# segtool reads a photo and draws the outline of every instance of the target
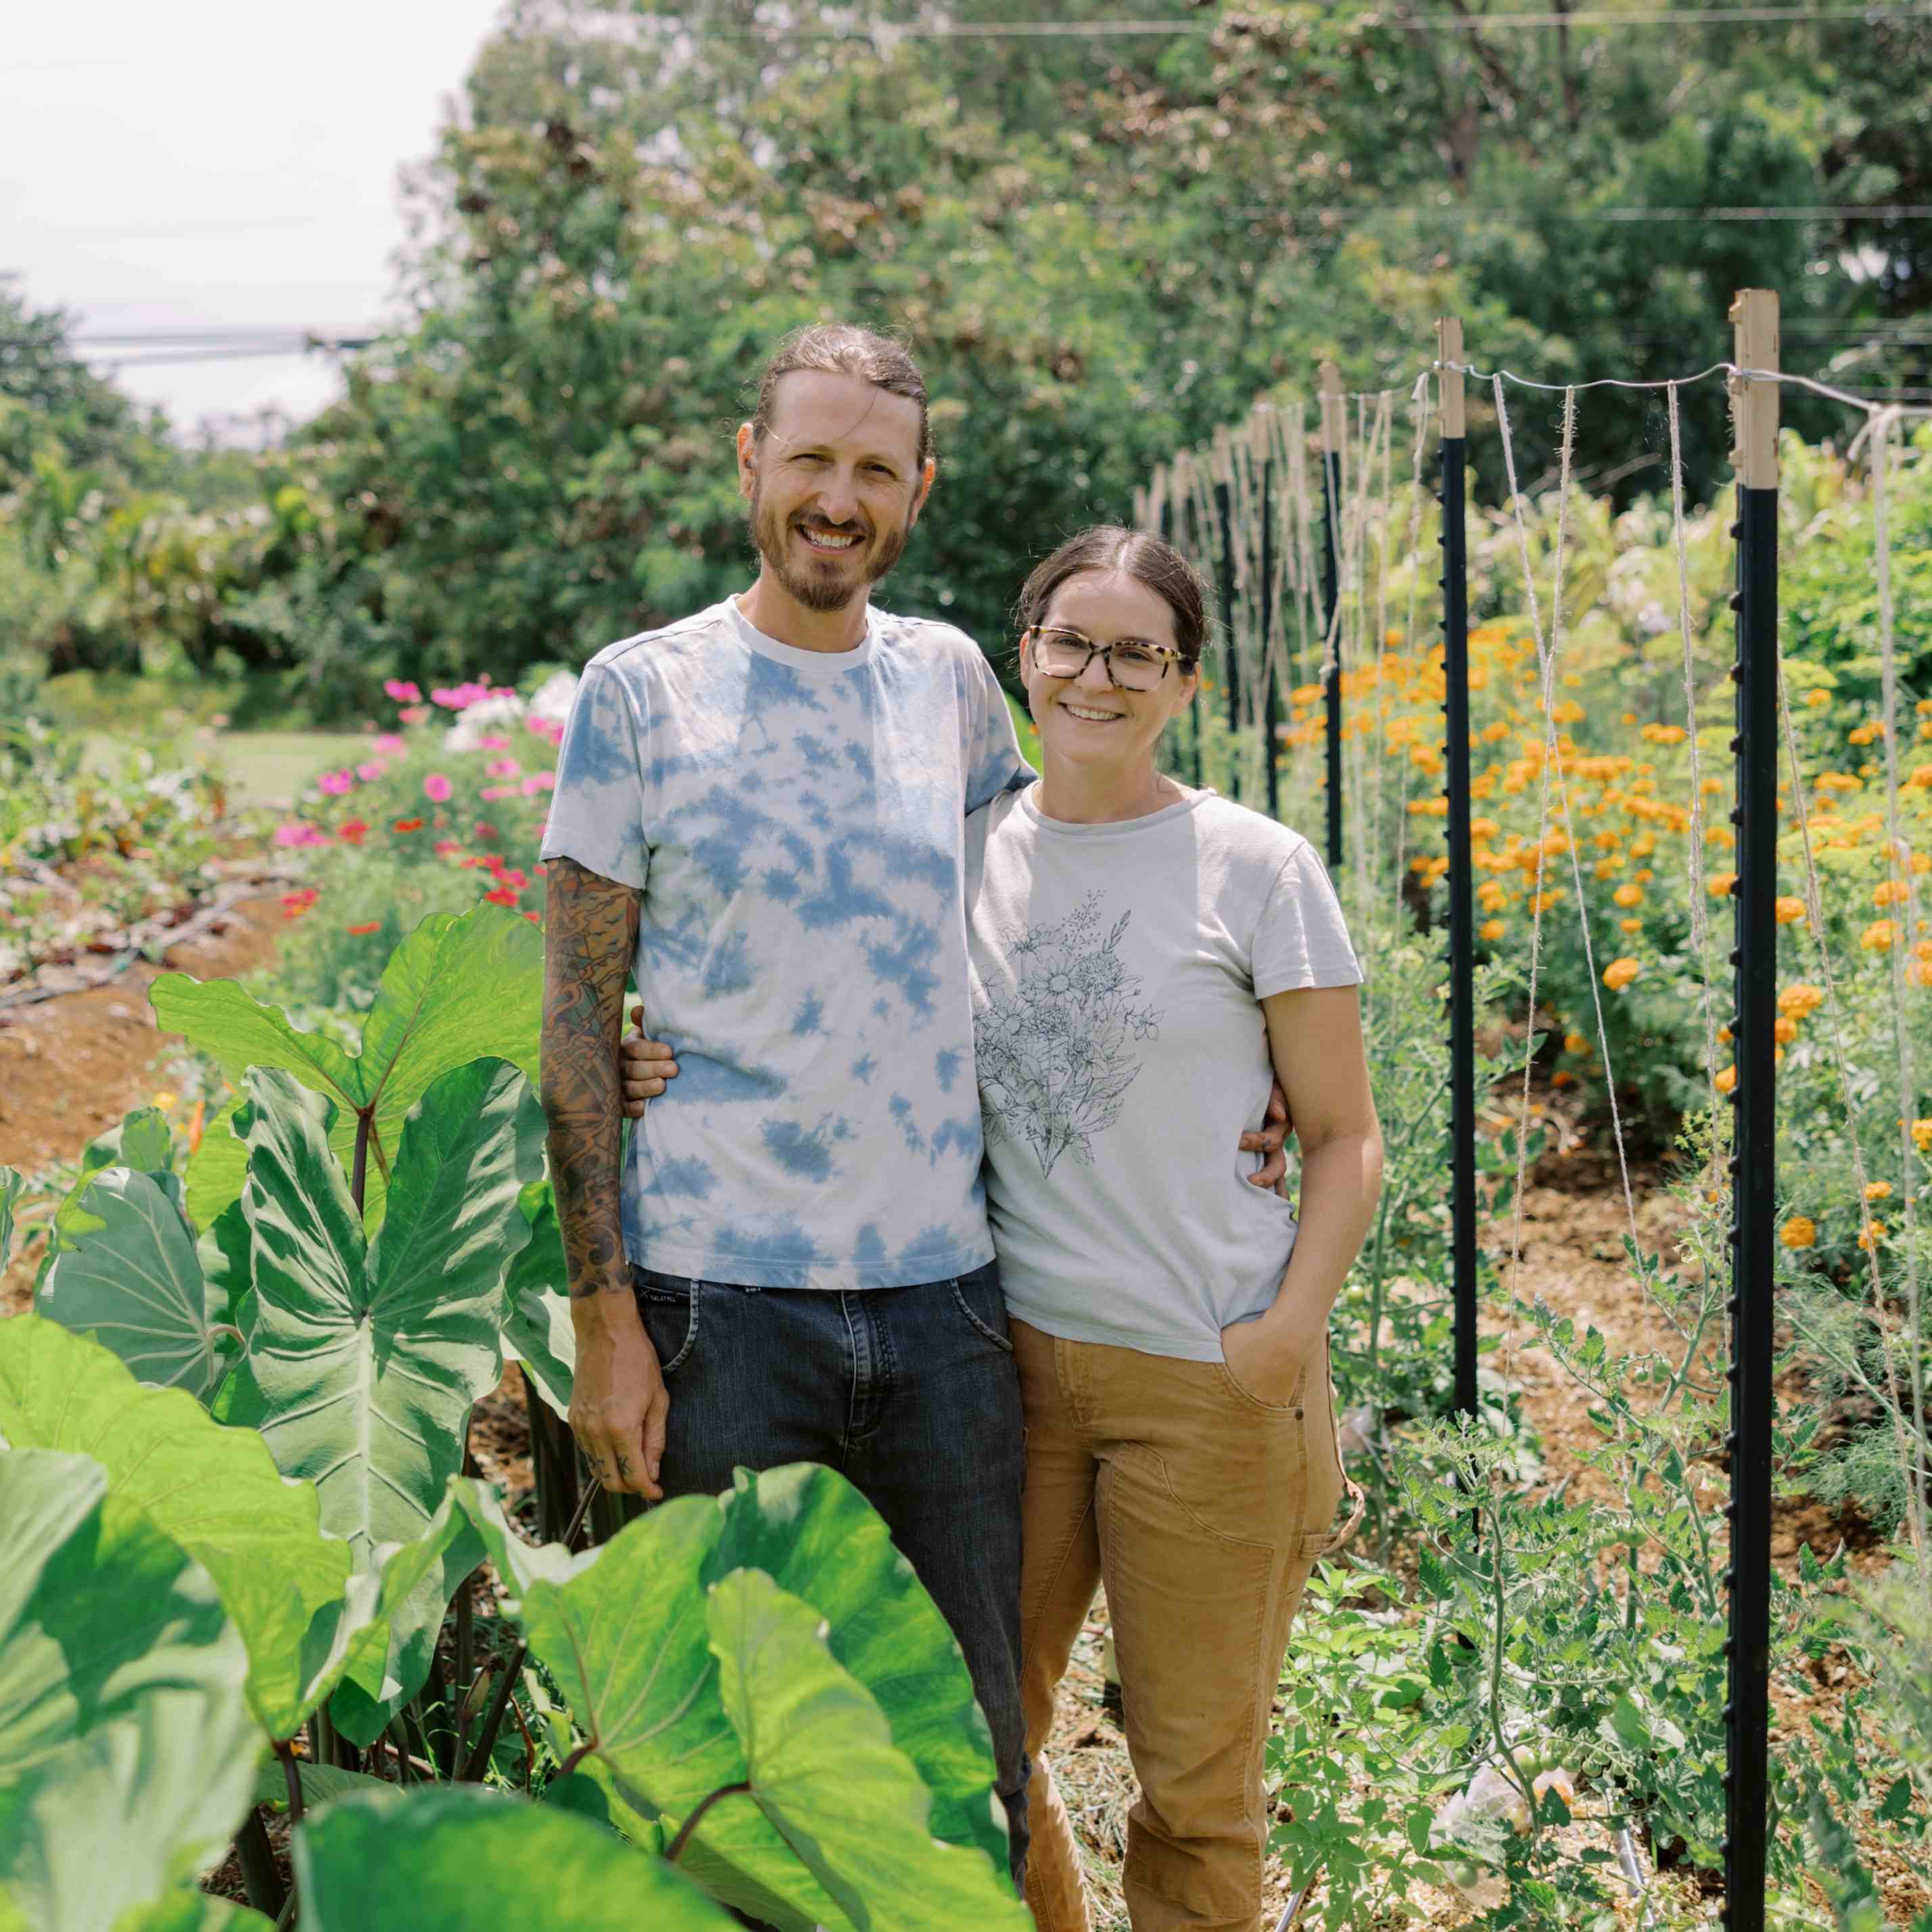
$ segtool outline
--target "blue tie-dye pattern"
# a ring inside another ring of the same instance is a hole
[[[629,1140],[623,1210],[630,1258],[667,1271],[760,1286],[861,1288],[952,1276],[991,1257],[977,1172],[977,1118],[958,1117],[973,1083],[961,886],[965,810],[1026,772],[995,680],[976,646],[948,627],[877,617],[862,648],[841,658],[786,652],[722,605],[661,632],[611,646],[592,662],[565,737],[565,760],[542,850],[644,890],[636,968],[649,1030],[677,1052],[682,1073]]]

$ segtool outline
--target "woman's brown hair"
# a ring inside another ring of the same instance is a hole
[[[1175,641],[1189,669],[1197,665],[1206,641],[1208,626],[1206,589],[1197,571],[1177,550],[1156,535],[1116,525],[1091,526],[1066,541],[1033,569],[1020,591],[1016,611],[1022,631],[1041,623],[1057,590],[1070,578],[1088,573],[1121,572],[1164,599],[1174,615]]]

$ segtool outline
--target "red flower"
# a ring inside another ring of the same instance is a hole
[[[412,832],[421,829],[424,822],[420,817],[406,819],[399,819],[394,821],[393,830],[398,833]]]
[[[528,877],[520,869],[502,868],[500,861],[496,876],[500,884],[520,892],[529,884]]]
[[[497,827],[488,821],[481,820],[475,822],[474,830],[475,836],[480,838],[494,840],[500,836]]]
[[[358,819],[353,819],[346,822],[337,828],[337,837],[343,842],[359,846],[370,828],[367,823]]]
[[[535,910],[526,910],[522,915],[532,923],[541,923],[541,915]]]
[[[352,935],[363,935],[375,932],[380,929],[380,921],[349,926],[345,929],[347,933]]]
[[[460,851],[460,843],[454,839],[446,838],[436,841],[434,848],[436,856],[442,858],[451,857]]]
[[[512,908],[518,903],[518,894],[514,890],[505,887],[498,887],[485,893],[483,896],[488,902]]]

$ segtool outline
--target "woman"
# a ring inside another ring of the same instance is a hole
[[[1022,1598],[1023,1692],[1034,1772],[1027,1894],[1041,1932],[1076,1932],[1089,1924],[1076,1846],[1044,1757],[1054,1694],[1099,1584],[1106,1585],[1130,1750],[1142,1791],[1131,1813],[1124,1884],[1135,1932],[1256,1924],[1266,1842],[1262,1756],[1288,1632],[1312,1562],[1346,1535],[1329,1528],[1346,1486],[1335,1444],[1327,1318],[1371,1219],[1382,1158],[1354,990],[1361,978],[1333,888],[1307,840],[1270,820],[1160,774],[1155,756],[1164,729],[1193,696],[1206,626],[1202,585],[1184,560],[1155,537],[1104,526],[1073,538],[1035,569],[1021,594],[1021,674],[1041,742],[1042,783],[995,800],[968,823],[967,898],[988,1211],[1005,1288],[1028,1427]],[[1300,1221],[1277,1196],[1251,1187],[1226,1150],[1261,1118],[1274,1068],[1301,1147]]]
[[[1142,1791],[1130,1814],[1124,1886],[1135,1932],[1256,1926],[1266,1844],[1262,1756],[1288,1633],[1312,1564],[1353,1528],[1330,1528],[1347,1484],[1336,1449],[1327,1318],[1372,1217],[1382,1153],[1359,1028],[1359,970],[1330,883],[1306,839],[1270,820],[1160,774],[1154,758],[1164,729],[1193,696],[1207,625],[1202,584],[1183,557],[1152,536],[1103,526],[1074,537],[1033,572],[1022,592],[1020,672],[1041,740],[1042,782],[998,798],[968,820],[965,890],[987,1197],[1026,1414],[1022,1689],[1033,1771],[1026,1893],[1040,1932],[1083,1932],[1090,1924],[1078,1850],[1044,1756],[1057,1688],[1098,1587],[1106,1588],[1130,1750]],[[1252,1186],[1233,1148],[1262,1122],[1273,1072],[1284,1088],[1301,1152],[1300,1217],[1278,1196]]]

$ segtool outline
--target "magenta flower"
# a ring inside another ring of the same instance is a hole
[[[452,792],[452,781],[446,776],[438,772],[428,775],[424,780],[422,789],[425,796],[432,801],[440,803],[448,800]]]
[[[524,796],[530,796],[553,789],[555,783],[554,772],[545,771],[530,774],[522,779],[520,788]]]
[[[488,751],[502,752],[509,750],[509,741],[506,738],[496,735],[488,735],[481,738],[478,742],[479,748]]]
[[[304,821],[292,820],[278,826],[274,836],[274,842],[278,847],[288,848],[324,845],[331,842],[328,836],[316,826]]]
[[[478,795],[483,800],[494,802],[518,795],[519,787],[511,784],[499,784],[483,788]]]
[[[400,722],[407,725],[418,724],[425,721],[430,715],[429,707],[417,703],[404,709],[398,713]]]
[[[417,686],[411,682],[394,680],[385,680],[384,690],[389,697],[398,703],[415,704],[420,700],[421,693]]]
[[[377,736],[374,740],[374,748],[380,753],[387,756],[401,755],[406,749],[405,740],[399,734],[388,733]]]
[[[364,782],[373,782],[383,776],[387,769],[386,763],[380,759],[368,760],[360,764],[356,767],[356,776]]]
[[[349,771],[344,770],[323,773],[318,780],[319,788],[325,794],[333,796],[347,794],[353,788],[354,778]]]
[[[490,760],[486,766],[487,775],[494,778],[501,779],[514,778],[520,774],[521,766],[515,758],[503,758]]]

